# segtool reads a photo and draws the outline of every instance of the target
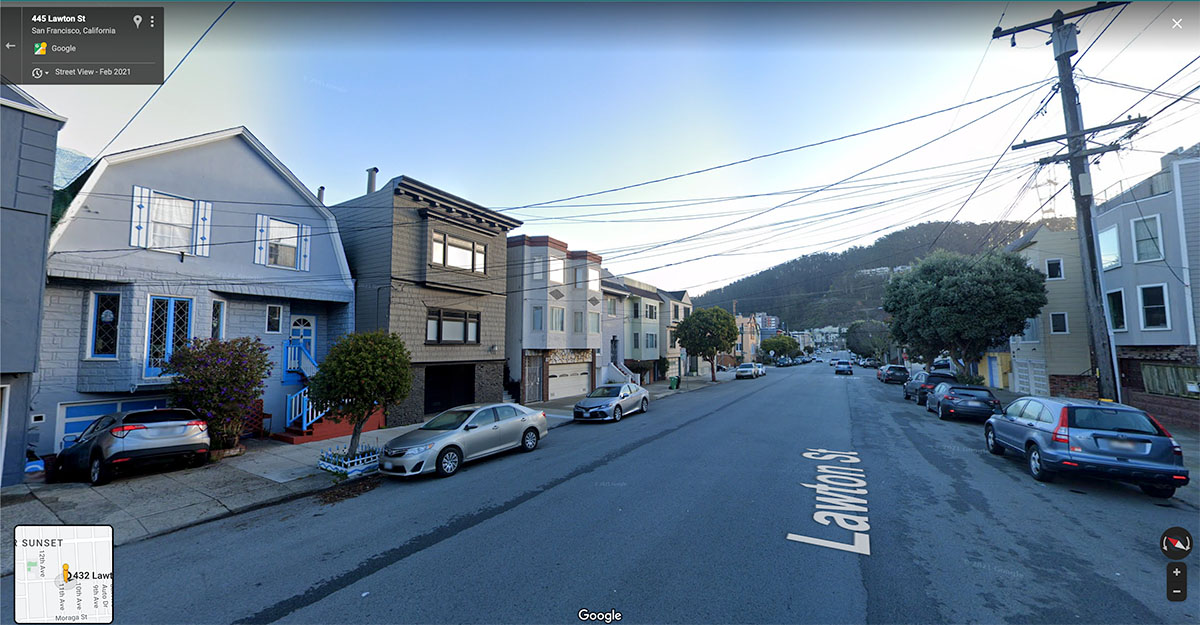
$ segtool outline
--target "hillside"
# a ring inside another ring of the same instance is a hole
[[[884,312],[879,309],[888,275],[884,270],[874,274],[859,271],[910,265],[930,251],[929,246],[947,222],[928,222],[911,226],[882,237],[869,246],[858,246],[839,253],[825,253],[802,256],[693,298],[698,307],[719,306],[732,312],[734,299],[740,313],[765,312],[780,316],[789,329],[796,329],[848,324],[857,319],[884,319]],[[988,249],[995,244],[997,249],[1026,233],[1037,225],[1006,221],[979,224],[954,222],[938,240],[934,248],[969,254]],[[1073,228],[1073,219],[1058,218],[1041,222],[1054,231]]]

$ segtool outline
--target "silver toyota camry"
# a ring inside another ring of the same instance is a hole
[[[579,420],[603,420],[620,421],[623,416],[636,411],[644,412],[648,411],[649,393],[645,388],[633,383],[599,385],[574,406],[573,418]]]
[[[380,458],[379,469],[383,474],[403,476],[435,472],[441,477],[447,477],[457,472],[463,462],[472,460],[518,447],[525,452],[533,451],[548,431],[545,413],[509,403],[465,404],[442,412],[419,428],[390,440],[385,444]]]

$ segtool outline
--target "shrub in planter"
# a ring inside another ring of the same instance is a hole
[[[270,375],[272,366],[267,353],[271,349],[256,338],[239,337],[228,340],[212,339],[195,339],[174,351],[163,372],[174,376],[168,390],[173,406],[190,409],[207,422],[212,449],[228,449],[236,447],[248,415],[265,388],[264,380]]]

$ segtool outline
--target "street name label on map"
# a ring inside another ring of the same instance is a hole
[[[21,525],[14,529],[14,594],[15,622],[20,623],[113,623],[113,531],[111,526]]]
[[[803,487],[813,489],[816,494],[816,510],[811,518],[818,523],[827,526],[833,523],[853,535],[848,543],[790,533],[785,537],[789,540],[870,556],[869,521],[865,472],[862,468],[842,466],[861,462],[857,452],[842,452],[823,449],[808,449],[803,458],[818,461],[837,461],[839,465],[817,465],[816,484],[802,484]]]

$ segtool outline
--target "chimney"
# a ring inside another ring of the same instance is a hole
[[[317,198],[319,203],[323,205],[324,203],[324,194],[325,188],[324,186],[320,186],[317,191]]]
[[[379,170],[377,167],[373,167],[366,170],[368,175],[367,193],[373,193],[376,189],[376,175]]]

